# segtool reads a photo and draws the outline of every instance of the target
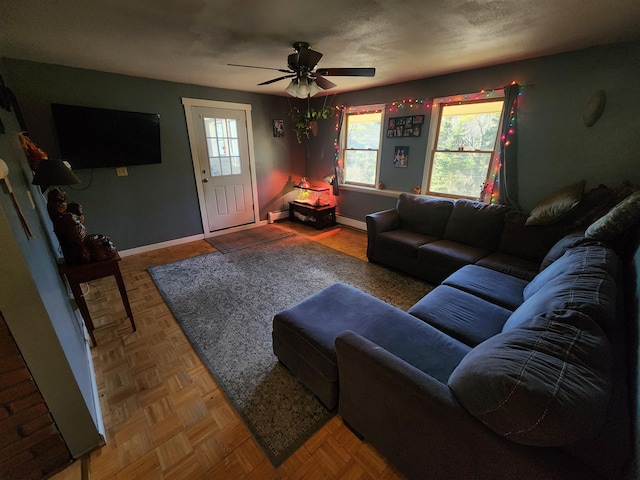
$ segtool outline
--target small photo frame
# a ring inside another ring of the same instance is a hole
[[[284,137],[284,120],[282,119],[274,119],[273,122],[273,136],[276,137]]]
[[[408,163],[409,147],[407,146],[396,146],[394,150],[394,154],[393,163],[394,167],[402,168],[406,168]]]
[[[397,117],[391,118],[388,120],[387,131],[387,137],[419,137],[421,134],[422,126],[424,123],[424,115],[413,115],[415,116]]]

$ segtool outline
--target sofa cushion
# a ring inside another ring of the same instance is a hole
[[[430,292],[409,309],[408,313],[417,317],[435,327],[439,330],[468,345],[475,346],[500,332],[511,311],[466,292],[447,285],[440,285]]]
[[[424,234],[441,238],[444,234],[446,225],[454,205],[454,201],[449,199],[439,199],[403,193],[398,198],[396,209],[400,218],[402,228]]]
[[[585,246],[569,250],[563,257],[539,274],[524,290],[524,303],[514,311],[503,327],[504,332],[518,327],[531,318],[542,313],[554,310],[572,309],[589,316],[606,331],[615,323],[616,313],[616,283],[609,271],[617,265],[617,258],[612,251],[603,247]]]
[[[422,245],[439,239],[439,238],[403,228],[400,229],[385,231],[378,234],[375,240],[376,245],[400,253],[416,258],[418,248]]]
[[[487,204],[466,199],[459,199],[455,203],[444,233],[444,239],[491,251],[497,249],[503,227],[505,214],[508,208],[503,205],[495,204]]]
[[[488,250],[448,240],[438,240],[419,247],[417,257],[420,262],[428,271],[429,276],[428,279],[433,283],[439,283],[458,269],[469,264],[473,264],[481,258],[489,254]]]
[[[528,283],[528,281],[491,269],[476,265],[468,265],[458,270],[444,280],[442,285],[447,285],[464,291],[512,311],[518,308],[523,303],[523,290]]]
[[[493,252],[477,261],[476,265],[491,269],[509,275],[525,280],[529,281],[533,279],[539,271],[539,264],[536,262],[517,257],[501,252]]]
[[[593,435],[600,427],[606,417],[611,390],[612,371],[610,346],[604,334],[595,322],[579,312],[569,310],[562,312],[549,312],[528,320],[520,328],[496,335],[473,349],[461,362],[451,375],[448,384],[459,402],[473,415],[498,434],[517,443],[545,447],[568,445]]]
[[[448,240],[438,240],[421,246],[418,251],[418,258],[431,260],[435,258],[440,257],[456,265],[456,269],[468,264],[472,264],[488,254],[488,250]]]
[[[562,228],[559,224],[547,226],[529,226],[525,225],[528,216],[522,212],[511,210],[506,213],[504,225],[497,251],[504,253],[520,258],[540,263],[554,243],[562,236]]]
[[[557,191],[542,199],[532,210],[526,222],[526,225],[549,225],[558,221],[572,210],[577,207],[581,200],[584,189],[585,182],[581,181],[565,187]]]
[[[582,271],[584,274],[606,272],[610,275],[615,278],[618,272],[618,257],[612,250],[597,242],[589,241],[587,239],[578,237],[572,243],[572,245],[579,245],[567,249],[559,259],[552,263],[538,274],[525,288],[523,292],[525,300],[529,298],[552,281],[565,274],[580,274]]]

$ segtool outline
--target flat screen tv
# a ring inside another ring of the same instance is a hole
[[[51,104],[51,108],[60,151],[62,159],[68,161],[74,169],[101,168],[114,168],[124,166],[161,163],[161,157],[159,114],[133,112],[58,104]]]

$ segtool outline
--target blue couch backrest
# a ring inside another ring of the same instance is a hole
[[[613,250],[594,242],[568,249],[565,254],[537,275],[523,290],[524,303],[509,317],[503,328],[503,332],[513,329],[532,317],[547,312],[571,309],[587,315],[599,324],[609,337],[612,328],[618,329],[624,326],[615,324],[623,321],[617,318],[617,290],[616,279],[620,271],[619,259]]]
[[[420,233],[441,238],[444,234],[446,226],[454,206],[454,201],[450,199],[439,199],[402,193],[398,199],[396,209],[400,218],[402,228],[414,231]]]
[[[444,239],[449,240],[492,251],[497,250],[503,230],[505,214],[509,209],[505,205],[490,204],[464,199],[459,199],[455,203],[444,233]]]

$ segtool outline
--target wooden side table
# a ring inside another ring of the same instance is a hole
[[[115,276],[118,287],[124,306],[132,327],[133,331],[137,331],[126,290],[119,266],[120,257],[117,253],[114,258],[102,261],[83,264],[70,264],[62,263],[58,265],[59,271],[61,275],[65,275],[82,316],[86,327],[89,333],[93,346],[97,345],[93,331],[94,325],[88,308],[81,289],[80,284],[88,282],[109,276]]]

